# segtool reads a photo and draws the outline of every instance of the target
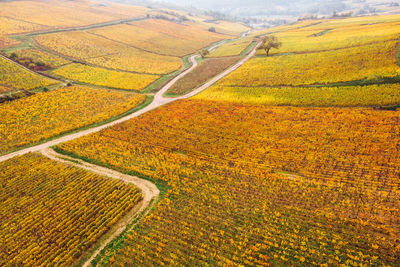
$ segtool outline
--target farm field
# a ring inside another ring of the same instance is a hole
[[[29,97],[0,104],[0,154],[56,136],[91,124],[100,122],[122,114],[132,109],[141,104],[145,101],[145,96],[132,93],[90,88],[81,86],[73,86],[36,94]]]
[[[70,64],[52,71],[51,73],[56,75],[61,76],[67,79],[76,81],[88,84],[90,84],[128,90],[139,91],[143,89],[156,80],[161,77],[156,75],[142,74],[123,72],[110,70],[79,64]]]
[[[311,106],[337,106],[341,107],[360,106],[385,106],[398,105],[400,102],[400,86],[397,82],[393,84],[377,84],[364,86],[318,87],[247,87],[225,86],[215,86],[201,93],[193,98],[200,99],[232,102],[237,103],[244,103],[266,105],[272,105]]]
[[[50,34],[37,36],[35,39],[40,45],[45,47],[62,55],[66,56],[102,67],[125,71],[131,71],[152,74],[164,74],[172,72],[180,68],[181,64],[181,60],[177,57],[159,55],[141,50],[98,36],[86,32],[76,31]]]
[[[239,61],[242,57],[228,57],[224,58],[219,58],[207,59],[204,61],[194,70],[181,79],[176,82],[167,92],[168,94],[175,95],[180,95],[185,94],[190,91],[198,87],[203,84],[235,63]]]
[[[242,38],[244,39],[240,39],[229,42],[219,47],[211,52],[207,57],[219,57],[236,56],[240,55],[246,48],[250,46],[253,40],[252,38]]]
[[[145,7],[92,0],[66,1],[61,0],[19,1],[9,0],[0,4],[0,266],[396,266],[400,263],[400,15],[359,16],[355,13],[336,12],[296,18],[264,15],[247,3],[229,14],[216,10],[176,9],[166,3],[141,4]],[[284,20],[298,22],[260,30],[248,26],[272,25]],[[356,12],[379,13],[380,5],[375,11],[367,5]],[[241,12],[251,12],[254,16],[240,17]],[[388,11],[391,4],[381,2]]]
[[[41,25],[54,28],[64,28],[78,26],[88,25],[124,19],[133,18],[145,17],[148,9],[136,6],[112,4],[106,5],[99,5],[93,1],[80,1],[68,2],[56,0],[53,0],[49,2],[41,1],[31,1],[15,1],[5,2],[1,4],[0,17],[5,17],[36,25]],[[52,15],[51,18],[47,15],[43,15],[43,11]]]
[[[386,77],[397,77],[400,73],[400,68],[397,62],[397,41],[388,41],[356,47],[317,53],[263,57],[256,57],[247,62],[239,69],[221,81],[218,85],[237,86],[247,86],[256,87],[269,85],[270,86],[301,85],[326,84],[357,80],[369,80]]]
[[[42,70],[51,69],[65,65],[72,62],[61,57],[35,49],[21,49],[6,53],[8,58],[12,58],[19,63],[31,69],[40,68],[37,70]]]
[[[21,89],[29,90],[37,88],[46,86],[57,83],[57,81],[42,77],[14,64],[10,61],[0,56],[0,66],[1,70],[0,75],[0,86],[4,87],[3,91],[9,91]]]
[[[290,52],[297,53],[314,52],[358,46],[378,42],[382,42],[394,40],[398,40],[400,33],[398,25],[400,21],[400,16],[398,16],[397,21],[375,24],[368,23],[358,24],[351,24],[340,26],[336,26],[332,25],[328,22],[323,22],[313,26],[276,33],[275,36],[285,41],[279,50],[275,50],[272,54],[286,53]],[[259,50],[259,55],[263,54],[263,51]]]
[[[50,265],[69,266],[76,264],[81,255],[89,248],[141,199],[141,194],[139,190],[131,185],[93,174],[89,172],[55,162],[43,156],[36,154],[29,154],[0,163],[1,202],[0,217],[0,238],[1,242],[0,251],[0,265],[5,266],[35,266]]]
[[[182,57],[193,53],[205,47],[214,42],[219,41],[227,37],[209,32],[193,26],[186,26],[171,22],[160,23],[156,20],[151,20],[149,21],[143,21],[133,22],[129,24],[112,26],[91,30],[90,33],[91,33],[141,49],[158,54]],[[172,29],[179,34],[170,33]]]
[[[132,120],[94,134],[57,146],[61,149],[115,168],[136,172],[156,180],[166,181],[171,188],[156,210],[131,232],[112,260],[116,266],[137,262],[144,265],[159,264],[195,265],[203,263],[225,264],[296,265],[304,263],[337,265],[341,264],[394,265],[399,262],[399,222],[398,215],[400,204],[399,180],[400,158],[398,146],[400,141],[399,112],[374,110],[363,108],[317,108],[269,107],[200,100],[184,100],[163,107]],[[105,256],[104,265],[110,263]]]

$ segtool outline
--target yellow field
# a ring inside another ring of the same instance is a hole
[[[21,147],[38,142],[42,140],[98,122],[100,122],[121,114],[134,108],[145,100],[145,96],[132,93],[115,91],[103,89],[93,89],[81,86],[74,86],[43,93],[38,93],[32,96],[0,104],[0,154]]]
[[[148,217],[129,233],[124,241],[106,254],[113,257],[103,258],[104,265],[128,266],[133,262],[145,266],[177,265],[182,266],[202,266],[211,262],[218,266],[258,265],[263,266],[289,266],[318,265],[339,266],[382,265],[397,266],[400,261],[399,229],[400,195],[399,185],[400,165],[400,136],[399,111],[378,111],[367,108],[327,108],[271,107],[199,100],[182,100],[160,108],[131,120],[94,134],[57,146],[64,150],[117,168],[140,173],[158,181],[166,181],[170,188],[155,210]]]
[[[207,57],[219,57],[234,56],[238,55],[242,52],[252,43],[253,39],[252,37],[248,37],[250,38],[245,38],[229,42],[225,44],[224,44],[211,52]]]
[[[1,4],[0,17],[5,16],[19,20],[29,22],[35,24],[61,28],[94,24],[104,22],[122,19],[147,16],[146,15],[147,8],[128,5],[109,4],[106,6],[99,5],[95,2],[85,0],[81,1],[68,1],[54,0],[49,2],[41,1],[17,1],[5,2]],[[51,16],[45,15],[44,12],[51,14]]]
[[[111,26],[92,30],[89,32],[98,35],[151,52],[166,55],[178,56],[181,57],[193,53],[202,48],[225,37],[191,26],[186,26],[171,22],[155,20],[143,20],[145,21],[134,22],[128,25],[127,24]],[[190,38],[184,38],[190,36]]]
[[[151,52],[159,54],[177,56],[181,57],[192,53],[199,49],[199,44],[186,40],[179,39],[142,28],[124,24],[125,25],[118,25],[92,30],[89,32],[114,40]]]
[[[34,74],[28,71],[1,57],[0,58],[0,86],[3,86],[3,88],[10,88],[10,90],[17,89],[24,89],[28,90],[41,87],[46,86],[57,83],[56,81]]]
[[[27,32],[31,32],[41,30],[47,29],[47,27],[40,25],[30,23],[13,19],[1,16],[2,12],[2,10],[0,10],[0,48],[3,47],[18,44],[18,42],[17,41],[6,36],[7,35],[11,34],[15,34]],[[3,2],[2,5],[3,7]]]
[[[400,84],[383,84],[381,85],[357,86],[329,87],[251,87],[241,87],[215,86],[205,91],[194,97],[196,99],[223,101],[238,103],[244,103],[260,105],[280,105],[303,106],[379,106],[398,105],[400,102]]]
[[[72,62],[61,57],[35,49],[20,49],[22,50],[18,50],[11,52],[7,53],[8,58],[11,54],[15,53],[17,55],[19,63],[22,60],[27,59],[28,59],[34,62],[39,62],[48,66],[51,68],[55,68]]]
[[[198,26],[206,30],[207,30],[212,27],[214,27],[215,28],[217,33],[219,33],[234,36],[239,36],[241,33],[249,31],[249,28],[239,23],[230,22],[226,21],[210,21],[206,20],[198,20],[195,22],[188,22],[188,24]]]
[[[381,42],[393,40],[397,40],[400,35],[400,28],[398,25],[400,22],[400,15],[399,17],[399,21],[395,22],[376,24],[348,25],[345,27],[331,28],[324,23],[311,27],[287,31],[281,33],[273,34],[282,41],[282,47],[278,50],[272,50],[272,54],[291,52],[300,52],[321,51],[341,48],[362,45],[375,42]],[[265,54],[265,52],[260,49],[258,54]]]
[[[147,52],[110,40],[85,32],[73,31],[70,32],[42,35],[35,38],[38,43],[43,46],[60,54],[96,65],[114,69],[155,74],[163,74],[172,72],[180,68],[181,64],[181,60],[176,57],[159,55]]]
[[[161,76],[145,74],[140,74],[117,71],[115,71],[74,63],[62,67],[51,72],[52,73],[70,80],[96,85],[109,87],[129,90],[140,91],[159,78]]]
[[[139,190],[131,185],[93,174],[89,172],[52,161],[46,157],[35,154],[29,154],[0,163],[0,182],[2,186],[0,193],[0,254],[0,266],[70,266],[75,265],[82,254],[89,248],[121,218],[141,200],[141,194]]]
[[[269,86],[288,85],[301,85],[322,84],[365,79],[373,79],[383,77],[394,77],[400,75],[400,68],[397,64],[397,41],[389,41],[385,42],[356,47],[317,53],[254,58],[245,63],[242,67],[225,78],[218,85],[247,86],[255,87],[269,85]]]

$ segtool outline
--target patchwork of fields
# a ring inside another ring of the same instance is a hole
[[[243,24],[176,10],[109,3],[100,4],[89,0],[70,2],[52,0],[48,2],[26,1],[8,1],[0,4],[0,155],[99,125],[104,125],[79,138],[75,135],[53,148],[61,154],[58,161],[45,153],[52,150],[49,145],[24,155],[0,161],[0,266],[78,266],[92,262],[93,266],[169,265],[184,266],[210,265],[215,266],[400,266],[400,74],[400,15],[300,21],[296,23],[252,32]],[[165,97],[184,96],[240,61],[254,48],[254,57],[204,91],[190,99],[180,100]],[[148,188],[128,184],[122,173],[140,177],[161,191],[160,198],[149,197]],[[262,48],[255,48],[264,34],[276,36],[283,45],[268,55]],[[83,161],[117,171],[117,181],[106,171],[100,171],[103,176],[88,171]],[[193,65],[180,80],[172,79],[190,67],[189,55],[202,54],[191,58]],[[128,220],[124,217],[127,213],[135,215]],[[43,17],[43,10],[53,15]],[[125,121],[114,121],[123,116]]]

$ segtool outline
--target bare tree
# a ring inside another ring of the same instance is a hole
[[[268,36],[266,36],[262,37],[262,43],[260,47],[260,48],[264,49],[268,57],[271,48],[279,49],[281,47],[282,43],[278,41],[277,37],[270,35]]]

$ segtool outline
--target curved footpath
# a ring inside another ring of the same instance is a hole
[[[56,153],[56,152],[49,147],[100,131],[104,129],[139,116],[149,111],[174,101],[191,97],[208,88],[216,82],[230,73],[237,69],[248,60],[255,55],[257,49],[261,43],[258,43],[247,56],[228,69],[216,76],[200,87],[183,96],[172,98],[168,98],[163,96],[177,81],[197,67],[196,57],[200,55],[195,55],[190,58],[192,66],[173,79],[167,84],[156,94],[152,103],[140,110],[124,117],[106,124],[79,132],[61,137],[45,143],[17,151],[0,157],[0,162],[22,155],[32,152],[39,152],[50,159],[93,172],[97,174],[120,180],[124,182],[133,184],[141,190],[143,198],[133,209],[110,230],[106,240],[102,241],[99,247],[92,253],[90,258],[82,266],[89,266],[91,262],[106,245],[123,232],[126,227],[135,219],[145,215],[149,210],[148,208],[150,204],[155,203],[160,193],[158,189],[154,184],[147,180],[117,172],[117,171],[88,163],[87,162]]]

